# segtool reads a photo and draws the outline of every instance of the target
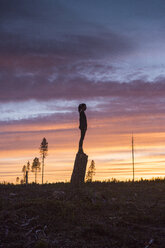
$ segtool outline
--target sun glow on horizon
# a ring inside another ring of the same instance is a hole
[[[79,132],[75,123],[69,124],[53,126],[47,126],[43,127],[44,131],[43,133],[38,132],[35,125],[29,126],[29,132],[27,132],[26,126],[22,127],[19,133],[19,127],[15,127],[11,126],[6,134],[4,132],[2,141],[3,147],[0,154],[0,176],[0,182],[6,181],[15,183],[16,178],[18,175],[22,179],[22,168],[29,160],[31,164],[35,156],[36,157],[40,157],[39,152],[39,146],[43,135],[47,138],[49,144],[48,155],[45,161],[45,182],[69,181],[72,173],[75,156],[77,152],[79,136]],[[113,178],[120,180],[125,180],[132,179],[131,134],[127,133],[114,133],[106,124],[106,131],[105,128],[105,122],[103,126],[99,125],[89,129],[86,136],[84,144],[84,149],[88,156],[88,166],[93,159],[96,165],[96,171],[95,180],[105,180]],[[154,177],[163,177],[165,174],[164,164],[165,160],[163,140],[165,137],[165,132],[147,133],[134,133],[135,143],[135,179],[145,178],[150,179]],[[34,176],[32,172],[29,173],[29,182],[34,181]],[[42,183],[40,173],[38,175],[38,182]],[[41,131],[41,125],[37,128]]]

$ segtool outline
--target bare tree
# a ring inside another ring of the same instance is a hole
[[[37,174],[40,170],[40,165],[39,158],[35,157],[32,164],[32,172],[36,173],[35,174],[35,183],[37,183]]]
[[[95,176],[95,169],[96,171],[95,167],[95,163],[93,159],[91,162],[91,164],[88,169],[86,177],[86,181],[88,182],[92,182],[93,178],[94,174]]]
[[[42,159],[42,183],[43,185],[44,177],[44,159],[46,158],[48,150],[48,143],[46,139],[47,138],[43,138],[43,139],[40,146],[40,152]]]

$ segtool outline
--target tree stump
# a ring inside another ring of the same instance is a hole
[[[78,152],[76,155],[75,161],[74,163],[74,167],[71,178],[71,184],[75,186],[78,186],[79,184],[84,183],[85,176],[87,163],[88,161],[88,156],[84,153],[82,152]]]

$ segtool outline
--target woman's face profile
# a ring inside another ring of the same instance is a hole
[[[86,106],[85,104],[82,108],[83,112],[84,111],[86,110]]]

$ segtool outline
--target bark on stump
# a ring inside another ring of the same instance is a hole
[[[87,163],[88,159],[88,156],[84,153],[80,152],[79,151],[76,155],[74,166],[74,167],[71,178],[71,184],[75,185],[76,186],[77,186],[82,183],[84,183],[85,176]]]

